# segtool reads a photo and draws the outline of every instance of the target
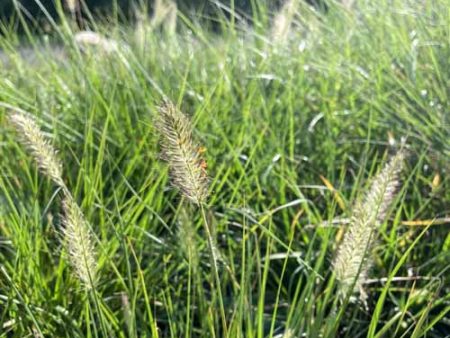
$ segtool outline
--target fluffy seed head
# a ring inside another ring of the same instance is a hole
[[[289,329],[285,329],[287,330],[283,333],[282,338],[295,338],[294,333],[294,331],[293,330],[288,328]]]
[[[95,283],[97,267],[95,249],[90,230],[87,222],[84,217],[83,213],[70,195],[66,195],[63,201],[64,216],[63,221],[64,226],[63,231],[64,238],[70,258],[71,263],[78,277],[87,289],[89,290],[93,288]]]
[[[65,0],[65,7],[69,10],[71,14],[74,14],[78,9],[79,11],[79,4],[78,0]]]
[[[370,257],[367,256],[372,250],[377,228],[384,220],[391,204],[394,199],[399,183],[399,175],[403,167],[405,155],[403,151],[399,151],[373,180],[369,190],[366,194],[363,199],[358,201],[354,207],[349,227],[339,248],[333,265],[333,269],[340,284],[340,288],[339,292],[341,297],[345,297],[350,290],[354,293],[360,293],[360,297],[364,302],[366,295],[363,288],[363,284],[367,277],[371,264]]]
[[[194,142],[192,138],[192,127],[189,119],[170,102],[166,101],[159,108],[160,118],[158,124],[161,134],[162,158],[168,162],[173,185],[180,189],[184,196],[196,204],[200,204],[205,202],[208,194],[208,180],[206,170],[206,163],[202,157],[200,149]]]
[[[33,118],[23,113],[14,112],[9,115],[10,121],[20,135],[20,139],[30,152],[34,158],[43,174],[52,179],[54,183],[61,187],[65,187],[62,177],[62,165],[57,156],[57,152],[56,151],[47,139],[36,123]]]
[[[273,23],[271,35],[274,42],[277,43],[282,43],[286,41],[288,37],[294,16],[297,6],[297,0],[286,0],[281,8],[274,18]]]
[[[170,35],[172,35],[176,32],[177,20],[177,6],[175,2],[170,2],[169,7],[169,13],[168,11],[165,27],[166,32]]]
[[[154,3],[154,9],[151,23],[153,27],[162,26],[167,33],[171,34],[175,33],[176,28],[177,14],[177,5],[175,1],[169,0],[156,0]]]
[[[88,51],[92,47],[97,47],[97,51],[102,51],[108,54],[118,51],[119,47],[118,42],[112,39],[107,38],[98,33],[91,31],[82,31],[75,34],[74,39],[75,43],[84,51]]]

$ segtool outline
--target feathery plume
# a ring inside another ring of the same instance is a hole
[[[112,39],[108,39],[100,34],[92,31],[82,31],[75,34],[74,39],[75,43],[84,51],[87,51],[89,47],[98,47],[98,49],[108,54],[115,52],[119,50],[119,46],[118,42]]]
[[[177,13],[177,7],[176,2],[169,0],[156,0],[154,4],[154,9],[151,24],[153,28],[160,26],[162,26],[168,34],[174,34],[176,29]]]
[[[63,208],[64,212],[63,225],[64,223],[63,233],[70,257],[72,265],[78,277],[88,290],[94,288],[96,277],[96,271],[97,269],[94,245],[89,227],[80,208],[70,195],[66,195],[63,201]]]
[[[33,119],[24,113],[13,112],[9,117],[10,121],[21,135],[21,139],[33,156],[43,174],[49,177],[56,184],[61,187],[64,195],[63,205],[64,213],[64,217],[63,221],[64,225],[63,232],[68,251],[73,265],[78,276],[87,289],[91,289],[95,280],[96,263],[94,246],[88,225],[79,207],[75,202],[70,192],[64,183],[62,177],[62,164],[57,157],[57,153]]]
[[[171,1],[170,2],[168,6],[168,11],[164,27],[166,31],[169,35],[171,35],[175,34],[176,30],[177,22],[177,5],[175,2]]]
[[[286,1],[281,8],[274,18],[272,30],[271,34],[273,41],[277,43],[281,43],[285,42],[288,36],[292,23],[297,5],[297,0],[286,0]]]
[[[136,19],[136,24],[134,32],[134,38],[136,42],[138,47],[145,49],[147,40],[152,30],[146,13],[142,11],[136,11],[135,15]]]
[[[162,143],[161,141],[163,159],[167,161],[169,165],[173,185],[180,189],[184,196],[193,202],[198,205],[205,202],[208,195],[208,180],[206,170],[206,164],[197,145],[192,138],[192,127],[189,119],[170,102],[166,100],[159,109],[160,117],[158,124],[162,137]]]
[[[214,227],[209,224],[205,211],[204,204],[208,196],[208,180],[206,170],[206,163],[201,155],[202,151],[194,142],[192,138],[192,127],[188,118],[169,101],[164,101],[159,108],[160,117],[158,122],[158,126],[162,137],[161,145],[163,158],[168,162],[170,170],[173,185],[179,188],[184,196],[199,207],[201,212],[205,231],[211,256],[211,263],[214,274],[216,286],[218,290],[218,301],[223,325],[226,326],[226,317],[221,289],[221,284],[219,274],[218,260],[223,261],[217,248],[214,233]],[[192,259],[192,250],[191,253],[191,264],[197,264]],[[232,271],[225,262],[224,262],[226,269]],[[231,273],[230,275],[239,287]],[[191,229],[182,229],[189,231]],[[192,242],[187,245],[191,246]]]
[[[147,40],[153,31],[160,28],[169,36],[173,36],[176,31],[177,23],[177,6],[176,2],[169,0],[155,0],[153,8],[153,14],[151,18],[148,17],[146,11],[136,11],[136,23],[134,36],[138,46],[142,48],[146,47]]]
[[[348,10],[351,10],[353,8],[355,0],[341,0],[341,3],[344,8]]]
[[[338,250],[333,266],[337,279],[340,283],[339,290],[340,297],[345,297],[350,291],[353,293],[360,293],[360,299],[365,302],[366,294],[363,288],[363,284],[367,277],[371,264],[371,260],[367,256],[372,250],[377,228],[384,221],[389,208],[395,197],[396,192],[399,185],[399,175],[404,165],[405,154],[401,149],[373,180],[369,190],[362,200],[357,201],[352,214],[350,225]]]
[[[64,4],[66,8],[71,14],[71,15],[75,16],[76,13],[79,9],[80,5],[78,0],[65,0]]]
[[[43,174],[50,178],[54,183],[61,187],[65,187],[62,177],[62,165],[57,156],[57,153],[38,126],[32,117],[29,116],[24,113],[14,112],[9,115],[10,121],[20,135],[20,139],[33,156]]]
[[[167,9],[164,1],[162,0],[155,0],[154,2],[152,20],[152,24],[153,26],[157,26],[161,24],[163,22],[164,18],[167,13]]]
[[[295,332],[291,329],[286,329],[286,330],[282,336],[282,338],[295,338],[294,333]]]

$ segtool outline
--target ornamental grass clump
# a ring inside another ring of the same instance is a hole
[[[74,200],[73,197],[63,181],[62,174],[62,164],[57,155],[57,152],[31,116],[24,113],[14,112],[9,115],[9,119],[16,130],[20,135],[20,140],[26,147],[37,163],[41,172],[62,189],[63,193],[63,208],[64,212],[63,219],[63,225],[64,243],[70,256],[70,261],[75,271],[77,276],[87,289],[92,289],[94,285],[97,267],[95,249],[90,228],[81,210]]]
[[[399,177],[404,165],[405,153],[401,150],[389,162],[373,180],[369,190],[362,199],[358,200],[353,210],[350,223],[343,240],[339,248],[333,264],[333,269],[339,284],[339,294],[342,299],[350,295],[354,295],[359,293],[361,301],[365,301],[367,296],[363,286],[372,263],[370,255],[373,249],[374,244],[379,226],[384,222],[388,211],[394,199],[400,183]]]

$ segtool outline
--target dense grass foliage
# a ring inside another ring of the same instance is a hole
[[[332,3],[324,13],[299,2],[287,20],[293,20],[285,35],[274,38],[273,13],[253,0],[252,16],[236,13],[229,18],[229,8],[224,5],[216,17],[221,33],[211,31],[188,13],[178,13],[176,34],[146,26],[92,25],[94,29],[117,42],[114,48],[103,51],[100,45],[81,50],[74,42],[75,26],[69,19],[54,24],[51,35],[15,36],[13,25],[2,27],[0,77],[0,337],[445,337],[450,335],[450,178],[450,109],[449,105],[450,63],[449,1],[357,1],[351,8]],[[338,297],[338,284],[331,267],[356,202],[365,194],[374,176],[403,145],[407,155],[399,189],[376,235],[373,252],[368,252],[372,264],[364,284],[367,299],[363,302],[352,296]],[[97,265],[95,288],[86,289],[75,274],[63,239],[63,190],[42,174],[7,117],[12,112],[28,112],[51,141],[62,163],[64,184],[82,210],[94,237]],[[198,152],[206,159],[210,193],[205,206],[192,204],[170,183],[169,170],[160,153],[159,107],[166,97],[191,119]],[[218,279],[213,269],[207,231],[212,228],[219,256]]]

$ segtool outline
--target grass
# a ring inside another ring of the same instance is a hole
[[[333,2],[325,13],[298,2],[285,42],[271,40],[273,9],[255,0],[251,17],[237,12],[228,19],[226,4],[217,9],[215,31],[201,18],[179,11],[176,35],[158,28],[137,39],[133,28],[117,24],[118,20],[90,25],[120,45],[109,53],[93,48],[83,52],[73,44],[75,31],[69,19],[53,23],[49,35],[33,32],[33,21],[20,38],[14,31],[22,16],[3,24],[0,45],[7,60],[0,69],[0,337],[448,337],[450,333],[450,240],[449,229],[450,199],[449,160],[450,14],[446,0],[429,2],[383,1],[375,3],[360,1],[350,9]],[[366,285],[367,307],[349,298],[340,299],[332,264],[356,200],[364,194],[374,177],[401,145],[403,138],[408,155],[398,192],[380,228]],[[75,274],[65,247],[61,245],[63,192],[41,174],[27,150],[22,146],[6,115],[20,109],[31,114],[55,146],[64,167],[64,180],[92,229],[97,253],[97,282],[93,290],[86,290]],[[208,167],[210,197],[201,208],[190,205],[170,183],[169,170],[159,154],[158,108],[166,97],[190,117]],[[212,227],[223,262],[219,266],[219,282],[213,270],[205,225]],[[25,45],[32,53],[25,56],[21,49]]]

